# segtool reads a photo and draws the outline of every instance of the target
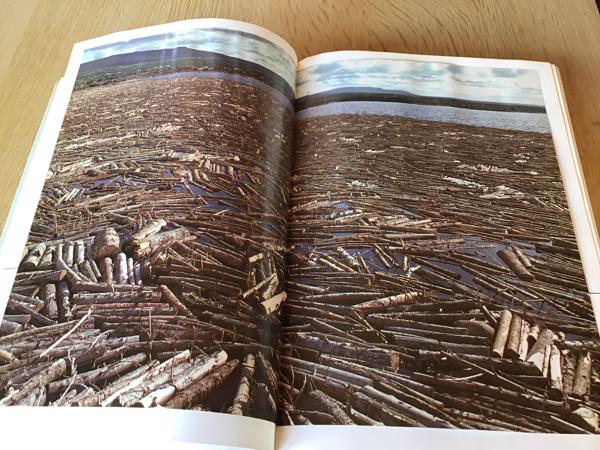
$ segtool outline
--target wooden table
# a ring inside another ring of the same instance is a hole
[[[594,0],[499,0],[479,1],[457,0],[353,1],[283,0],[124,1],[114,0],[0,0],[0,90],[0,224],[4,224],[18,182],[54,83],[63,74],[73,43],[110,32],[190,18],[219,17],[248,21],[265,27],[279,34],[296,49],[300,58],[326,51],[345,49],[376,50],[430,54],[541,60],[557,63],[563,77],[580,155],[597,220],[600,224],[600,151],[600,18]]]

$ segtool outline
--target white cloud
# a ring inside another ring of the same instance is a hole
[[[421,62],[381,59],[354,59],[320,64],[307,67],[299,72],[296,90],[296,98],[337,88],[350,87],[364,87],[406,91],[419,95],[442,97],[451,97],[470,100],[539,105],[543,105],[543,98],[538,75],[536,71],[520,69],[486,68],[439,63],[425,63]]]
[[[264,66],[282,77],[293,87],[295,83],[296,66],[291,56],[283,49],[276,44],[264,38],[248,33],[230,30],[211,28],[185,28],[174,32],[117,42],[89,49],[84,52],[83,63],[118,54],[149,50],[169,49],[179,47],[187,47],[193,49],[213,52],[250,61]]]

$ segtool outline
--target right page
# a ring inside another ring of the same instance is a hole
[[[554,67],[545,63],[423,57],[364,52],[336,52],[301,61],[296,92],[295,158],[292,182],[286,315],[281,356],[282,425],[369,425],[547,433],[598,433],[600,413],[600,342],[590,294],[597,291],[597,239],[564,108]],[[331,432],[320,426],[318,443],[307,426],[301,431],[279,430],[290,439],[279,444],[286,449],[297,435],[307,444],[324,447]],[[362,434],[339,432],[336,438],[353,445]],[[382,431],[369,436],[391,436]]]

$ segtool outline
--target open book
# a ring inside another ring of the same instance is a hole
[[[1,240],[0,326],[0,442],[1,448],[202,448],[214,446],[261,449],[404,448],[562,448],[570,446],[598,448],[600,427],[600,343],[597,324],[600,311],[600,249],[557,69],[548,63],[344,51],[317,55],[298,62],[293,49],[279,37],[254,25],[224,20],[202,19],[123,32],[76,44],[64,77],[57,85],[25,171]]]

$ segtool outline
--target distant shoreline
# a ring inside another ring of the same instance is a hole
[[[435,122],[449,123],[481,127],[546,134],[550,132],[550,126],[546,114],[535,114],[527,112],[509,111],[478,110],[441,105],[430,105],[369,101],[348,101],[320,105],[296,111],[296,120],[300,121],[323,117],[338,115],[347,115],[351,116],[362,115],[398,117]]]
[[[364,101],[365,102],[384,102],[414,104],[436,106],[447,106],[467,109],[491,111],[537,113],[546,113],[545,106],[543,106],[476,101],[447,97],[442,97],[424,96],[409,94],[366,92],[350,92],[352,93],[326,91],[326,92],[300,97],[295,100],[295,107],[297,111],[313,107],[325,105],[331,103]]]
[[[280,92],[291,101],[293,97],[293,89],[284,78],[266,67],[254,62],[217,53],[190,49],[183,46],[171,49],[141,51],[115,55],[81,64],[77,78],[75,89],[85,88],[116,83],[132,79],[158,76],[181,72],[221,72],[254,78],[266,84]]]

